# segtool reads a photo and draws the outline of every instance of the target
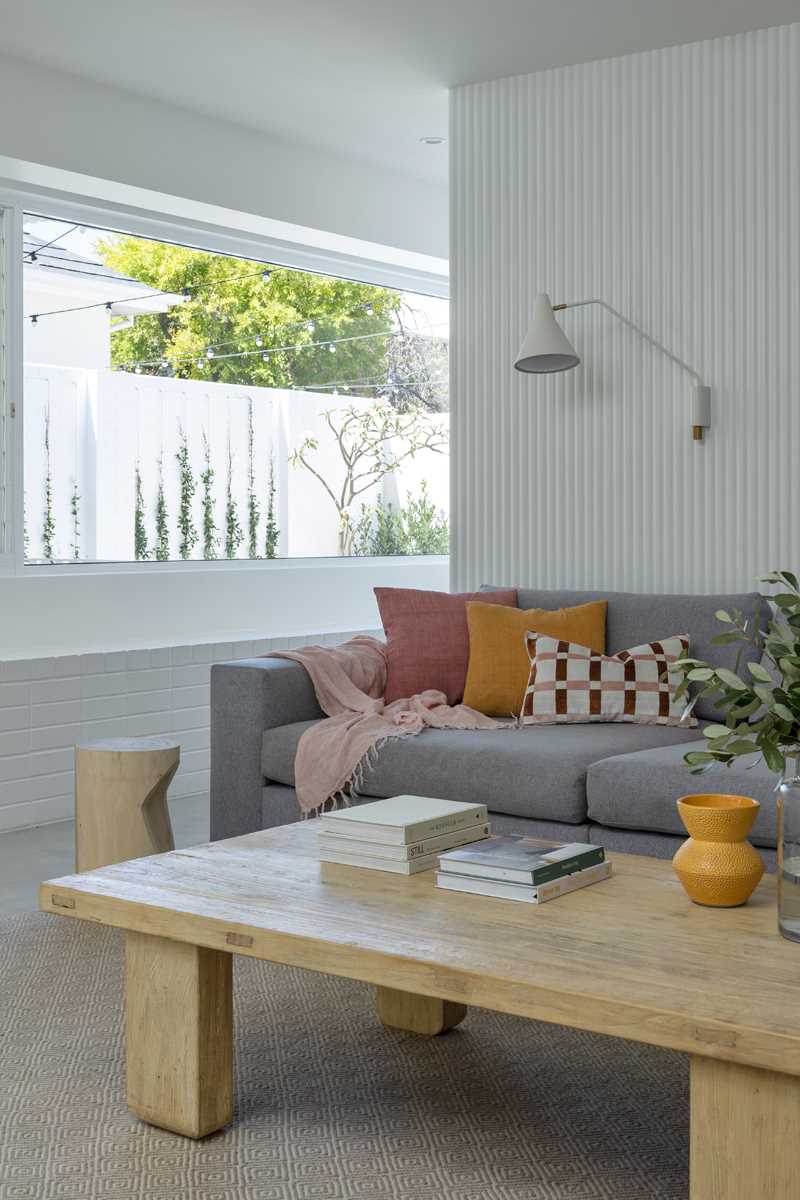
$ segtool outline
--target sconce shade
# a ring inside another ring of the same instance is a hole
[[[536,297],[533,316],[529,330],[514,364],[517,370],[528,373],[550,373],[563,371],[578,366],[580,359],[555,318],[548,294],[541,293]]]

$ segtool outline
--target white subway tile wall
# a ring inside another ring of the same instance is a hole
[[[264,655],[271,650],[295,648],[311,642],[334,645],[357,633],[381,634],[375,630],[353,630],[280,638],[190,645],[0,662],[0,832],[71,818],[74,805],[73,753],[75,742],[107,737],[170,734],[181,743],[181,764],[170,788],[170,796],[207,795],[209,788],[209,706],[210,668],[213,663]]]

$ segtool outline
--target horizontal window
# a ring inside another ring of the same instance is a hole
[[[29,214],[23,220],[24,547],[26,564],[442,554],[448,551],[448,304],[444,300]]]

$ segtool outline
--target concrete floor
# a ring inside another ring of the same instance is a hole
[[[6,913],[37,910],[37,886],[41,881],[74,873],[74,823],[70,820],[33,828],[0,834],[0,912]],[[169,804],[176,846],[184,847],[209,841],[209,797],[194,796],[172,799]]]

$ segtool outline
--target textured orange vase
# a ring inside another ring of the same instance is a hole
[[[746,839],[760,808],[759,802],[749,797],[719,794],[688,795],[677,801],[678,810],[690,836],[675,854],[672,864],[688,896],[697,904],[718,907],[734,907],[746,903],[763,875],[764,867],[761,857]]]

